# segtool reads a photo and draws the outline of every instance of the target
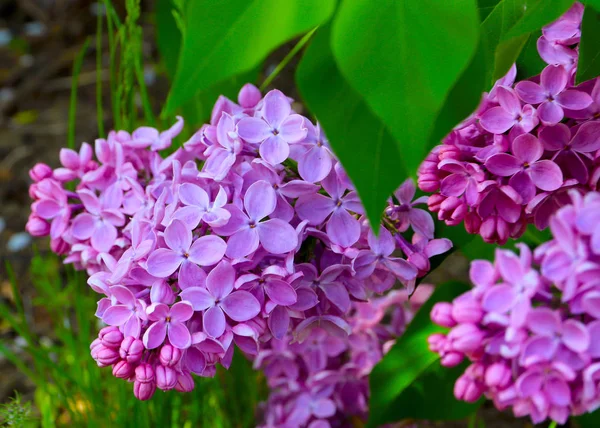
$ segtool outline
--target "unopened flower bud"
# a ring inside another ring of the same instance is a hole
[[[458,323],[470,323],[477,324],[483,317],[483,311],[480,304],[473,298],[471,294],[465,294],[454,300],[452,304],[452,318]]]
[[[485,374],[485,383],[490,387],[498,387],[502,388],[509,384],[511,377],[511,370],[506,364],[502,363],[494,363],[487,368]]]
[[[461,363],[462,362],[464,358],[464,354],[457,352],[449,352],[444,354],[441,358],[440,362],[442,366],[447,367],[454,367]]]
[[[149,400],[154,394],[156,390],[156,382],[140,382],[136,380],[134,383],[134,393],[135,397],[142,401]]]
[[[180,349],[176,348],[169,344],[166,344],[161,348],[159,357],[161,364],[168,367],[172,367],[178,363],[181,359],[182,353]]]
[[[446,327],[455,327],[456,323],[452,316],[453,304],[446,302],[437,302],[433,307],[431,313],[431,318],[433,322],[441,326]]]
[[[29,172],[30,177],[34,182],[38,182],[46,178],[51,177],[53,172],[52,168],[47,165],[43,163],[37,163]]]
[[[482,394],[484,389],[482,385],[469,376],[465,375],[461,375],[457,380],[454,387],[454,394],[457,399],[472,403],[476,401],[480,398]]]
[[[174,369],[170,367],[166,367],[162,365],[157,365],[156,370],[156,381],[157,387],[163,390],[171,390],[176,386],[178,377],[177,373]]]
[[[113,376],[124,379],[129,379],[134,374],[135,370],[135,366],[129,363],[124,360],[119,360],[113,367]]]
[[[240,105],[244,108],[251,108],[257,105],[261,98],[261,94],[259,89],[255,86],[247,82],[241,89],[238,95],[238,101]]]
[[[106,347],[103,344],[92,350],[92,355],[98,364],[98,365],[102,367],[111,365],[115,363],[120,359],[119,354],[117,350]]]
[[[130,336],[124,338],[121,344],[119,351],[121,358],[131,363],[135,363],[139,361],[145,348],[141,340],[135,338]]]
[[[35,237],[45,236],[49,235],[50,231],[50,224],[36,215],[32,213],[29,218],[25,228],[29,234]]]
[[[175,389],[180,392],[189,392],[193,390],[195,385],[192,377],[189,372],[183,372],[178,375],[177,382],[175,386]]]
[[[107,347],[118,349],[123,341],[123,335],[117,327],[106,327],[99,331],[99,337],[101,340],[103,345]]]
[[[484,335],[482,331],[474,324],[460,324],[455,327],[449,332],[448,337],[452,344],[453,349],[463,353],[472,353],[482,346],[482,342]]]
[[[143,363],[136,367],[135,372],[136,380],[140,382],[150,382],[154,381],[155,377],[155,373],[151,365],[147,363]]]

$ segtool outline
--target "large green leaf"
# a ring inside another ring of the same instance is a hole
[[[600,0],[597,0],[592,2],[588,2],[584,12],[581,31],[582,31],[581,40],[579,47],[579,58],[576,79],[576,83],[580,83],[587,80],[592,79],[600,75]]]
[[[448,282],[436,288],[433,294],[418,312],[404,333],[380,363],[375,367],[370,376],[370,387],[371,395],[369,403],[370,415],[368,425],[372,427],[410,417],[420,417],[425,414],[425,420],[430,418],[423,411],[426,407],[438,407],[434,417],[438,419],[450,419],[464,416],[464,412],[468,410],[468,405],[461,405],[452,397],[444,397],[448,404],[443,406],[438,402],[440,395],[435,391],[440,390],[452,393],[449,385],[453,385],[459,373],[448,369],[436,370],[438,364],[439,356],[428,349],[427,339],[431,334],[444,332],[448,330],[432,323],[430,319],[430,310],[436,302],[451,300],[469,289],[467,285],[457,282]],[[421,389],[421,393],[413,398],[426,401],[418,404],[411,399],[410,391]],[[415,406],[413,415],[408,407]]]
[[[386,200],[407,175],[393,138],[380,120],[371,112],[366,104],[344,79],[332,57],[329,43],[330,25],[318,30],[297,69],[296,78],[297,85],[306,105],[316,116],[323,127],[337,156],[352,179],[372,224],[378,224]]]
[[[176,73],[165,109],[165,114],[171,113],[196,93],[230,77],[253,69],[275,48],[296,36],[317,26],[329,18],[335,7],[335,0],[219,0],[190,0],[186,10],[186,28]]]
[[[434,122],[451,88],[467,66],[476,49],[479,36],[479,21],[476,0],[439,1],[435,0],[409,1],[396,1],[388,0],[377,2],[377,6],[364,0],[343,0],[335,19],[332,32],[332,48],[337,64],[349,83],[365,100],[374,113],[379,116],[395,138],[402,157],[410,172],[414,172],[430,148],[428,142]]]

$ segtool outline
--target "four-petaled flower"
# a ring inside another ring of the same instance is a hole
[[[304,118],[297,114],[291,114],[290,101],[279,91],[275,90],[268,93],[263,100],[262,117],[245,117],[238,122],[237,127],[239,136],[250,143],[261,143],[259,150],[261,157],[272,165],[280,164],[288,158],[290,151],[289,144],[300,142],[307,136],[307,130],[304,126]]]
[[[527,133],[515,138],[512,144],[512,155],[505,153],[497,153],[486,160],[485,166],[492,173],[502,177],[510,176],[509,184],[516,190],[523,199],[523,203],[528,203],[536,194],[536,187],[545,191],[552,191],[558,189],[563,183],[562,171],[557,164],[550,160],[540,160],[544,152],[544,148],[538,139],[531,134]]]
[[[564,116],[563,108],[574,110],[582,110],[588,107],[593,101],[589,94],[582,91],[574,90],[565,90],[569,77],[568,71],[561,65],[549,65],[542,71],[540,79],[540,84],[530,81],[523,81],[518,83],[515,87],[516,92],[523,101],[530,104],[540,104],[537,109],[537,113],[540,120],[545,124],[551,125],[560,122]]]
[[[190,302],[194,311],[204,311],[203,318],[204,331],[211,337],[218,338],[225,332],[227,323],[225,314],[235,321],[242,322],[252,319],[260,312],[260,304],[253,295],[246,291],[240,290],[234,291],[235,271],[229,262],[224,260],[217,265],[208,275],[206,279],[206,288],[200,287],[189,287],[182,291],[181,298]]]
[[[147,349],[154,349],[162,345],[167,336],[172,346],[181,349],[185,349],[191,346],[192,342],[190,333],[185,323],[193,316],[194,310],[189,302],[181,301],[174,304],[171,308],[167,305],[163,303],[154,303],[147,308],[148,319],[153,322],[144,333],[143,342]]]

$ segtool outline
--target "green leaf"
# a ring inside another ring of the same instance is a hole
[[[477,3],[480,19],[483,22],[485,19],[491,12],[501,0],[478,0]]]
[[[407,175],[393,139],[383,124],[369,109],[367,105],[343,78],[332,56],[329,42],[330,26],[319,29],[299,65],[296,74],[296,82],[305,104],[315,114],[325,131],[336,155],[353,181],[372,225],[377,227],[386,200]]]
[[[177,11],[174,0],[158,0],[156,6],[156,25],[157,47],[170,80],[175,76],[180,50],[182,37],[181,32],[176,23],[173,13]]]
[[[433,391],[449,383],[454,383],[457,374],[447,369],[439,373],[434,369],[438,364],[439,356],[428,349],[427,339],[431,334],[444,332],[448,330],[432,323],[430,319],[430,311],[434,304],[441,301],[449,301],[468,290],[468,286],[459,282],[448,282],[436,288],[433,294],[421,308],[404,333],[379,364],[375,367],[370,376],[370,386],[371,396],[369,401],[370,415],[368,425],[373,427],[405,418],[414,416],[409,414],[411,409],[406,409],[406,403],[409,399],[404,393],[412,388],[421,389],[427,393],[420,397],[428,402],[422,406],[439,407],[436,417],[441,418],[454,418],[454,407],[459,405],[453,398],[447,399],[453,404],[442,406],[437,402],[428,400],[438,395]],[[430,377],[435,375],[437,380],[433,383]],[[415,415],[420,410],[416,408]],[[413,401],[409,406],[415,405]],[[424,419],[430,419],[428,415]]]
[[[541,58],[537,49],[537,41],[541,35],[541,30],[531,33],[520,54],[517,60],[517,81],[528,79],[541,73],[541,72],[547,65]]]
[[[435,119],[455,82],[466,68],[477,47],[479,35],[479,16],[475,0],[459,0],[448,2],[434,0],[412,1],[381,1],[373,8],[373,3],[359,0],[343,0],[334,21],[332,33],[332,47],[335,58],[343,75],[358,94],[362,96],[375,114],[380,117],[395,139],[409,172],[414,172],[430,148],[429,139]]]
[[[433,421],[442,421],[463,419],[471,414],[483,403],[484,398],[475,403],[469,403],[457,400],[454,395],[454,384],[457,378],[463,374],[469,363],[465,362],[455,367],[449,368],[441,366],[437,360],[426,369],[422,372],[418,379],[402,392],[393,402],[393,407],[397,410],[395,414],[395,420],[410,419],[415,419]]]
[[[488,82],[486,78],[488,67],[486,60],[485,44],[484,40],[487,35],[482,32],[476,51],[467,68],[455,83],[448,95],[441,109],[435,122],[434,128],[430,137],[430,145],[436,145],[446,136],[451,129],[470,115],[481,101],[482,93]]]
[[[587,80],[592,79],[600,75],[600,43],[598,42],[600,39],[600,1],[589,2],[585,9],[581,29],[582,33],[579,48],[579,58],[576,79],[577,84]]]
[[[274,49],[283,43],[317,26],[328,19],[335,9],[335,0],[290,0],[286,1],[274,0],[193,0],[188,3],[186,13],[187,28],[184,37],[177,70],[165,109],[165,114],[171,113],[196,93],[226,79],[255,68]]]

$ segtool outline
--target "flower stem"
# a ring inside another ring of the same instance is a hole
[[[319,27],[315,27],[315,28],[303,36],[299,41],[292,49],[276,67],[263,82],[260,87],[260,92],[264,91],[287,65],[291,60],[304,46],[310,39],[317,29]]]

